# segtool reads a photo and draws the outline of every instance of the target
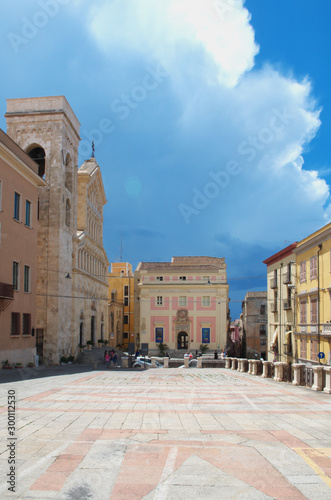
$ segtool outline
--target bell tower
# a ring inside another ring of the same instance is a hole
[[[37,289],[37,331],[42,339],[42,345],[39,354],[44,362],[57,363],[63,354],[74,349],[73,340],[72,309],[72,276],[74,243],[77,227],[77,176],[79,136],[79,122],[64,96],[8,99],[6,117],[7,125],[7,134],[38,163],[40,176],[45,179],[47,186],[40,188],[38,207],[33,208],[38,211]]]

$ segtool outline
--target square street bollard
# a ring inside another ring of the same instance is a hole
[[[126,357],[122,357],[121,360],[121,367],[124,368],[128,368],[128,358]]]
[[[238,360],[237,367],[237,371],[241,371],[242,360],[240,357]]]
[[[292,365],[293,371],[293,379],[292,384],[296,386],[301,385],[303,385],[303,376],[305,367],[306,366],[300,363],[297,363]]]
[[[163,363],[165,364],[163,364],[164,368],[169,368],[169,357],[164,357],[163,359]]]
[[[313,390],[318,391],[322,391],[323,375],[323,367],[321,366],[315,366],[313,367],[314,377],[314,383],[312,387]]]
[[[197,360],[197,368],[202,368],[202,357],[198,357]]]
[[[231,359],[233,358],[227,358],[226,356],[225,361],[225,368],[230,369],[231,367]]]
[[[232,364],[231,368],[232,370],[236,370],[237,368],[237,358],[232,358]]]
[[[190,358],[186,357],[184,359],[184,366],[185,368],[189,368],[189,359]]]
[[[154,367],[155,369],[156,365],[156,357],[151,357],[151,367]]]
[[[323,390],[323,392],[328,393],[326,394],[331,394],[331,367],[324,367],[325,377],[325,386]]]
[[[253,360],[249,359],[251,360],[248,360],[248,374],[252,374],[253,370]]]
[[[258,362],[257,360],[253,360],[252,363],[252,375],[258,375]]]

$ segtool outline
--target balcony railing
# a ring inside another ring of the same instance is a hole
[[[331,337],[331,323],[324,323],[326,324],[322,324],[322,335]]]
[[[271,312],[276,313],[278,311],[277,304],[278,303],[274,302],[272,303],[271,304]]]
[[[292,308],[292,306],[291,301],[287,300],[283,302],[283,306],[284,310],[291,310]]]
[[[3,311],[14,299],[14,288],[12,284],[0,283],[0,310]]]
[[[277,288],[277,280],[278,279],[275,278],[271,279],[271,283],[270,288],[272,289]]]
[[[292,274],[288,273],[284,276],[283,280],[283,284],[290,284],[291,282],[291,275]]]

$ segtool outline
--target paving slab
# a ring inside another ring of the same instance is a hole
[[[152,369],[141,372],[120,370],[109,371],[58,367],[48,370],[25,371],[18,375],[0,377],[0,499],[121,500],[145,499],[149,500],[198,498],[202,499],[293,500],[331,498],[331,395],[224,369]],[[7,399],[8,391],[14,391],[16,402],[14,433],[9,434]],[[9,491],[8,473],[12,475],[15,491]]]

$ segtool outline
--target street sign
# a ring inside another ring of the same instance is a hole
[[[318,355],[319,360],[320,359],[324,359],[325,358],[325,354],[322,352],[321,351]]]

